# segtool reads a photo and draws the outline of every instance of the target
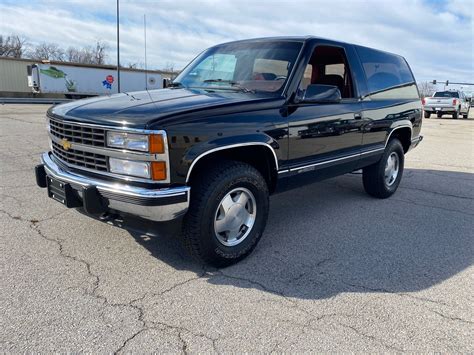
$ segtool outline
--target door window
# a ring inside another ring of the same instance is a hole
[[[354,96],[353,86],[347,59],[343,48],[328,46],[318,46],[315,49],[307,66],[300,84],[300,90],[306,90],[310,84],[320,84],[337,86],[341,93],[342,98],[353,98]]]

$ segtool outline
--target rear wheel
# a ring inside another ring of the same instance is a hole
[[[453,119],[457,119],[458,118],[460,113],[460,109],[458,107],[457,111],[452,114]]]
[[[205,174],[201,175],[192,185],[190,206],[183,223],[183,241],[186,248],[197,260],[219,267],[224,267],[235,263],[241,260],[251,253],[256,246],[262,235],[267,221],[269,206],[269,194],[266,182],[260,173],[253,167],[245,163],[230,161],[225,161],[217,164]]]
[[[363,183],[365,191],[370,195],[379,198],[388,198],[396,191],[400,183],[402,177],[404,166],[404,154],[403,147],[400,141],[396,138],[389,141],[387,145],[384,153],[381,159],[376,163],[363,169]]]
[[[431,114],[430,112],[426,112],[425,110],[424,114],[424,118],[430,118]]]

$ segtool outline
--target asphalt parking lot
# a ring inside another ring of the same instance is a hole
[[[474,109],[469,120],[432,117],[424,120],[422,132],[425,138],[421,145],[407,155],[405,173],[399,191],[389,200],[375,200],[364,193],[360,175],[350,174],[273,196],[267,229],[256,251],[240,264],[221,270],[207,268],[190,261],[177,242],[174,230],[168,226],[157,226],[155,238],[118,228],[66,209],[46,196],[46,192],[35,185],[33,167],[39,162],[39,154],[48,148],[44,120],[46,105],[2,105],[0,109],[0,270],[0,352],[236,352],[300,352],[371,351],[473,352],[474,326],[473,304],[474,214]]]

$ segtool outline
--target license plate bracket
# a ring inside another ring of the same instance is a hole
[[[441,111],[443,109],[439,108],[435,108],[436,111]]]
[[[53,199],[65,205],[66,207],[71,208],[81,207],[82,203],[76,191],[69,184],[48,176],[46,182],[47,180],[47,186],[48,196]]]

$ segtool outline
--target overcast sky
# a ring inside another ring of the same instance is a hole
[[[289,0],[193,0],[179,0],[133,1],[121,0],[121,63],[144,63],[143,14],[147,15],[148,68],[161,68],[170,62],[177,69],[181,68],[202,50],[214,44],[240,39],[282,35],[312,35],[360,44],[397,53],[406,57],[412,68],[418,81],[437,79],[444,80],[474,82],[473,16],[474,10],[474,0]],[[115,0],[80,0],[46,1],[0,0],[0,34],[19,34],[27,37],[30,43],[53,42],[65,47],[90,45],[98,39],[106,41],[110,47],[107,62],[116,64]]]

